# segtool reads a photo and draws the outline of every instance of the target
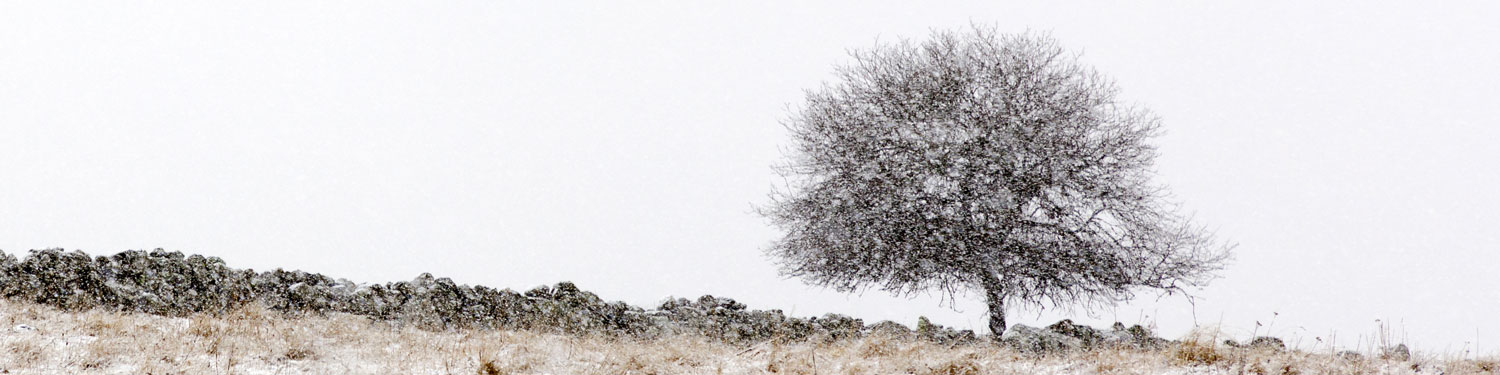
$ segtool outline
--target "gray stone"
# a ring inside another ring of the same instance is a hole
[[[1398,345],[1385,347],[1380,350],[1380,359],[1399,361],[1409,361],[1411,358],[1411,352],[1405,344],[1396,344]]]
[[[1058,333],[1048,329],[1037,328],[1015,323],[1001,337],[1001,342],[1020,351],[1035,353],[1053,353],[1080,349],[1084,347],[1083,340]]]
[[[1133,325],[1127,328],[1121,322],[1117,322],[1112,325],[1110,332],[1103,333],[1110,344],[1139,349],[1148,350],[1158,350],[1167,347],[1169,341],[1155,336],[1150,330],[1140,325]]]
[[[926,317],[919,317],[915,332],[916,337],[935,343],[946,345],[969,344],[977,341],[976,335],[971,330],[958,330],[948,327],[931,323]]]
[[[901,339],[909,338],[913,335],[913,331],[901,324],[893,321],[885,320],[865,327],[867,335]]]
[[[1276,351],[1284,351],[1286,347],[1284,343],[1280,338],[1268,336],[1258,336],[1249,341],[1245,346],[1254,349],[1268,349]]]
[[[1105,345],[1106,337],[1098,330],[1088,326],[1075,324],[1070,319],[1065,319],[1047,327],[1048,330],[1057,334],[1077,339],[1084,348],[1091,348]]]
[[[854,318],[839,314],[829,313],[820,318],[817,318],[813,320],[819,330],[828,334],[829,338],[835,340],[849,338],[857,338],[861,336],[864,327],[862,319]]]

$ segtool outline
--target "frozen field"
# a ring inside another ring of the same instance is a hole
[[[0,369],[13,374],[390,374],[764,374],[1314,374],[1407,373],[1440,374],[1495,373],[1497,364],[1490,360],[1463,360],[1419,354],[1406,361],[1384,360],[1368,355],[1350,359],[1325,353],[1242,349],[1181,343],[1163,351],[1103,350],[1034,356],[990,345],[942,346],[919,340],[898,340],[874,336],[843,341],[735,346],[687,336],[651,341],[569,336],[519,331],[465,330],[434,332],[373,322],[367,318],[340,313],[322,317],[284,317],[255,306],[222,316],[199,315],[183,318],[97,311],[72,313],[34,304],[0,300],[0,321],[6,325],[0,337]]]

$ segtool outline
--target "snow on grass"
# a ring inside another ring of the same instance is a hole
[[[391,374],[933,374],[956,375],[981,374],[1473,374],[1497,372],[1497,361],[1444,359],[1418,355],[1409,361],[1341,358],[1330,353],[1237,348],[1190,340],[1160,351],[1109,349],[1036,356],[989,344],[951,346],[879,336],[845,340],[815,340],[785,344],[770,341],[748,346],[729,345],[690,335],[650,341],[505,330],[455,330],[436,332],[378,322],[356,315],[286,316],[255,306],[222,315],[197,315],[179,318],[103,311],[67,312],[36,304],[0,300],[0,371],[15,374]]]

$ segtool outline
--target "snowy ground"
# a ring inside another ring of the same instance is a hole
[[[1447,360],[1419,356],[1410,361],[1340,358],[1323,353],[1256,351],[1217,347],[1180,347],[1158,352],[1115,350],[1036,356],[987,345],[947,347],[919,341],[872,338],[817,344],[731,346],[685,336],[651,342],[509,331],[461,331],[433,332],[372,322],[364,317],[338,314],[325,317],[288,318],[256,308],[221,316],[168,317],[102,312],[65,313],[45,306],[0,300],[0,371],[15,374],[199,374],[719,374],[1229,374],[1412,373],[1435,374],[1492,373],[1498,369],[1495,361]]]

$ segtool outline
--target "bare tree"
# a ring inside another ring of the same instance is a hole
[[[1081,305],[1090,308],[1130,299],[1137,288],[1172,293],[1205,285],[1230,257],[1230,249],[1164,202],[1165,189],[1148,181],[1156,151],[1147,141],[1158,134],[1160,120],[1149,111],[1117,102],[1114,82],[1083,66],[1047,35],[1002,35],[976,26],[966,33],[937,32],[920,45],[904,42],[851,52],[853,63],[837,69],[839,81],[806,93],[806,103],[783,122],[794,138],[787,162],[776,167],[790,185],[772,192],[772,202],[759,210],[785,233],[766,252],[778,260],[782,274],[846,292],[872,287],[905,295],[936,289],[951,298],[964,291],[982,291],[989,308],[989,327],[996,338],[1005,331],[1005,308],[1012,304],[1038,308]]]

